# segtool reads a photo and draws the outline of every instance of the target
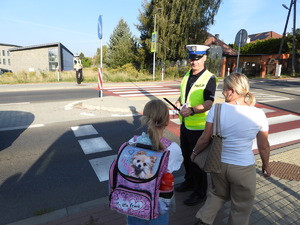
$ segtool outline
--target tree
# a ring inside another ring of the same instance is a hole
[[[94,66],[99,67],[100,67],[100,48],[97,48],[96,55],[94,55],[93,60],[93,62],[92,60]],[[107,60],[106,59],[108,47],[105,45],[103,45],[102,48],[102,62],[105,66]]]
[[[130,31],[130,29],[126,22],[122,19],[121,19],[110,37],[109,43],[108,44],[107,59],[106,61],[109,67],[114,68],[116,68],[124,65],[128,63],[135,63],[135,58],[136,48],[135,39]]]
[[[151,35],[154,29],[154,14],[156,14],[156,30],[158,34],[157,51],[157,58],[163,60],[174,60],[186,58],[187,54],[185,46],[188,44],[202,44],[206,39],[207,35],[206,31],[210,25],[214,24],[214,18],[220,6],[221,0],[152,0],[149,2],[145,0],[142,4],[143,11],[140,11],[139,20],[140,24],[136,25],[137,29],[141,32],[141,45],[147,54],[146,60],[151,60]]]
[[[84,53],[81,52],[79,55],[79,57],[84,68],[90,67],[92,62],[92,59],[89,57],[85,57]]]

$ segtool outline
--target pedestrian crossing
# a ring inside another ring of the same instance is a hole
[[[121,87],[112,87],[104,88],[104,90],[108,93],[122,97],[141,97],[153,95],[157,96],[166,95],[177,95],[177,97],[180,93],[180,91],[177,87],[176,89],[161,85],[155,85],[153,86],[146,86],[132,87],[127,86]]]
[[[180,90],[177,86],[177,88],[171,88],[167,86],[159,85],[148,86],[144,85],[146,86],[128,86],[110,87],[104,88],[105,92],[110,95],[115,95],[117,96],[129,98],[134,97],[157,96],[163,96],[167,95],[174,96],[179,96],[180,94]],[[291,98],[283,96],[263,93],[257,92],[252,92],[255,96],[258,102],[263,103],[283,101],[291,100]],[[216,96],[218,96],[219,95],[222,99],[223,98],[221,89],[217,89],[216,92],[217,90]],[[296,90],[297,92],[297,89],[293,89],[294,91]]]
[[[78,141],[85,155],[90,155],[96,153],[104,152],[108,151],[112,151],[112,149],[108,143],[104,140],[104,138],[99,136],[99,134],[95,128],[91,125],[84,125],[80,126],[75,126],[70,128],[73,132],[75,137],[78,138]],[[100,182],[107,181],[108,179],[109,170],[110,166],[113,161],[118,156],[114,155],[98,158],[94,158],[90,160],[89,161],[98,178]],[[93,137],[90,136],[92,135]]]
[[[291,144],[295,143],[300,142],[300,116],[295,114],[290,113],[282,110],[259,104],[256,106],[260,108],[266,113],[268,119],[270,128],[269,133],[269,140],[271,148],[272,149]],[[105,152],[110,152],[113,150],[103,137],[102,138],[96,129],[95,129],[93,125],[83,125],[81,126],[75,126],[71,128],[75,136],[85,155],[93,156],[92,154],[96,153]],[[100,182],[107,181],[109,177],[109,169],[111,164],[117,157],[116,153],[108,156],[102,157],[96,157],[89,160],[89,162],[95,173]],[[170,122],[169,126],[176,130],[175,135],[179,135],[178,131],[180,126],[178,117],[174,115],[173,109],[169,111],[172,115],[170,117],[172,124]],[[257,146],[254,140],[252,148],[255,154],[257,154]],[[172,118],[175,116],[177,118]],[[168,130],[172,132],[169,128]]]

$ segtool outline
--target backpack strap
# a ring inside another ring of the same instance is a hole
[[[138,137],[140,136],[136,135],[133,137],[134,142],[135,141],[136,142]]]
[[[170,141],[170,140],[163,137],[164,138],[160,138],[162,139],[160,140],[163,145],[165,147],[165,151],[172,143],[172,141]]]
[[[172,144],[172,140],[171,142],[170,140],[163,137],[162,137],[160,141],[161,141],[161,142],[165,148],[166,149]],[[136,142],[138,137],[139,137],[139,135],[135,135],[133,138],[133,141]]]

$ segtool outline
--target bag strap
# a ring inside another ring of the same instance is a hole
[[[213,131],[213,135],[215,136],[217,135],[221,137],[221,132],[220,117],[221,106],[223,106],[219,103],[216,103],[215,107],[214,116]]]

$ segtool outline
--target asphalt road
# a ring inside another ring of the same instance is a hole
[[[106,170],[110,164],[111,157],[115,155],[121,144],[131,138],[133,134],[138,134],[145,130],[140,128],[140,123],[137,116],[124,116],[112,117],[109,112],[103,112],[88,111],[84,109],[75,108],[69,109],[69,104],[82,99],[88,99],[97,96],[98,92],[90,87],[80,87],[76,89],[72,88],[45,90],[40,89],[31,91],[22,89],[0,93],[0,214],[0,225],[33,216],[37,214],[58,209],[107,196],[108,192],[108,184],[107,180],[102,181],[98,175],[93,163],[105,164]],[[87,141],[98,141],[103,140],[110,146],[111,150],[98,151],[86,154],[82,145]],[[93,129],[97,132],[81,136],[75,136],[77,127]],[[167,136],[173,140],[178,139],[175,135],[168,132]]]

